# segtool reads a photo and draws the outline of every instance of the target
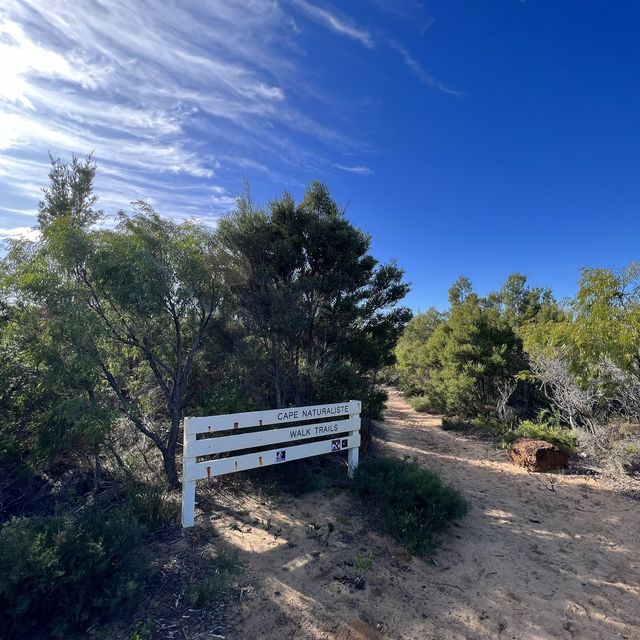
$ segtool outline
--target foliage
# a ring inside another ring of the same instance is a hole
[[[616,470],[630,472],[635,468],[635,438],[616,424],[640,424],[640,264],[633,263],[618,273],[608,269],[583,269],[577,294],[559,306],[548,289],[528,287],[525,275],[511,274],[501,288],[481,299],[474,292],[467,277],[459,279],[450,289],[450,308],[445,314],[432,310],[411,320],[399,341],[396,351],[399,383],[416,409],[446,414],[443,427],[488,433],[506,443],[523,436],[543,438],[572,453],[578,448]],[[534,418],[540,411],[553,413],[553,417]]]
[[[287,194],[271,203],[268,213],[256,207],[248,194],[239,200],[237,211],[222,221],[217,232],[190,221],[178,223],[163,218],[144,202],[135,203],[131,215],[120,211],[115,226],[94,224],[106,221],[92,189],[97,167],[90,157],[83,162],[74,157],[69,165],[53,159],[49,186],[44,189],[37,220],[41,236],[38,242],[13,241],[3,262],[4,273],[0,281],[0,354],[5,356],[0,367],[0,392],[2,451],[31,467],[50,464],[55,455],[83,457],[99,476],[101,457],[108,455],[118,466],[125,467],[119,433],[131,444],[131,429],[150,441],[162,457],[166,480],[171,488],[179,486],[176,462],[181,418],[188,412],[216,413],[361,398],[364,412],[379,418],[386,396],[376,385],[380,371],[394,362],[393,349],[411,313],[398,305],[408,289],[396,264],[379,265],[369,252],[370,238],[350,223],[324,186],[314,182],[298,204]]]
[[[445,315],[432,307],[425,312],[416,315],[410,320],[398,341],[396,351],[398,378],[399,387],[406,393],[412,396],[421,394],[428,385],[431,368],[430,350],[427,345],[437,326],[445,321]]]
[[[636,475],[640,473],[640,437],[636,437],[634,442],[624,442],[619,448],[619,455],[615,457],[621,465],[623,472]]]
[[[633,456],[629,457],[626,452],[629,446],[633,449],[635,437],[618,428],[618,424],[637,424],[640,420],[640,365],[638,345],[640,341],[640,266],[633,263],[618,273],[605,269],[583,269],[576,296],[567,302],[560,316],[526,327],[523,333],[525,347],[529,355],[533,376],[558,412],[563,423],[574,428],[580,448],[616,471],[631,472],[635,467]]]
[[[566,453],[571,455],[576,453],[576,437],[574,432],[569,428],[561,426],[550,421],[540,420],[538,421],[526,420],[521,422],[515,430],[507,432],[503,436],[503,442],[508,445],[512,443],[519,438],[530,438],[542,440],[553,444]]]
[[[56,219],[62,217],[72,220],[78,227],[86,227],[98,221],[102,213],[94,208],[98,199],[92,190],[96,171],[96,165],[90,154],[83,162],[74,154],[70,164],[65,164],[51,156],[51,169],[49,173],[50,187],[44,190],[43,199],[39,204],[38,211],[38,224],[40,228],[44,228]]]
[[[632,475],[640,475],[640,425],[614,418],[603,424],[599,425],[594,433],[584,429],[579,429],[575,431],[577,446],[581,454],[596,461],[610,472],[619,475],[627,474]]]
[[[125,497],[124,501],[130,513],[143,525],[149,530],[154,530],[165,526],[176,525],[179,521],[180,510],[178,503],[171,500],[166,484],[157,482],[153,483],[143,482],[131,482],[125,488]]]
[[[414,409],[419,412],[426,412],[437,413],[438,409],[434,406],[431,398],[424,396],[414,396],[408,398],[409,402]]]
[[[93,433],[94,450],[107,431],[116,410],[160,449],[168,482],[177,487],[175,459],[180,423],[191,374],[208,329],[221,305],[225,279],[218,258],[214,234],[202,226],[189,222],[178,224],[162,218],[144,203],[137,203],[131,216],[121,212],[115,229],[92,227],[102,215],[93,209],[97,198],[93,194],[94,164],[88,159],[83,165],[74,158],[68,167],[55,160],[39,211],[40,241],[36,243],[14,243],[5,262],[8,274],[4,281],[7,300],[12,300],[10,322],[26,367],[24,374],[42,383],[39,369],[46,367],[55,383],[73,392],[71,403],[66,397],[48,399],[51,407],[45,418],[57,435],[62,431],[67,435]]]
[[[539,400],[532,386],[523,381],[517,382],[515,376],[527,365],[520,335],[522,327],[541,318],[554,319],[557,315],[557,308],[549,290],[528,287],[525,277],[518,273],[510,275],[500,290],[482,298],[475,293],[468,278],[461,278],[453,284],[449,292],[450,308],[445,314],[432,309],[412,320],[399,340],[396,350],[400,388],[417,399],[414,405],[423,410],[465,417],[497,418],[506,423],[514,423],[516,414],[530,414]]]
[[[559,315],[559,310],[552,293],[549,288],[530,287],[527,282],[527,277],[517,272],[509,275],[499,291],[490,293],[486,299],[487,304],[495,308],[507,321],[513,328],[520,329],[531,322],[539,323],[544,321],[556,319]]]
[[[373,570],[374,566],[374,560],[373,556],[370,551],[366,556],[358,554],[356,557],[354,564],[356,571],[360,574],[364,574]]]
[[[270,203],[268,212],[257,208],[248,194],[240,199],[236,212],[219,223],[219,234],[225,249],[245,264],[246,278],[238,288],[238,319],[246,333],[245,351],[252,359],[253,396],[257,404],[277,407],[360,397],[366,403],[374,391],[378,371],[394,362],[393,350],[397,339],[410,316],[409,310],[396,306],[409,289],[402,279],[402,272],[395,264],[379,265],[369,252],[370,238],[350,223],[323,185],[313,183],[298,204],[288,194]],[[370,403],[373,410],[379,413],[379,398]]]
[[[426,344],[427,360],[431,368],[423,394],[431,398],[432,405],[447,414],[486,415],[490,413],[495,404],[498,382],[516,374],[520,364],[517,338],[512,328],[494,309],[484,307],[478,297],[474,294],[452,308],[446,322],[438,325]]]
[[[89,508],[78,513],[9,520],[0,531],[0,608],[4,613],[0,622],[2,637],[65,637],[69,631],[83,628],[121,614],[135,604],[144,578],[144,563],[140,552],[141,530],[137,522],[126,509],[103,510],[98,508]]]
[[[177,505],[170,492],[179,486],[177,462],[181,421],[185,415],[226,413],[360,398],[365,415],[380,417],[387,394],[378,387],[382,371],[395,364],[394,345],[412,313],[399,305],[408,288],[396,263],[379,264],[370,253],[371,238],[349,222],[324,185],[313,183],[299,203],[286,194],[263,211],[246,195],[216,230],[193,221],[177,222],[162,217],[143,201],[109,219],[99,208],[94,188],[96,165],[91,157],[81,160],[74,156],[69,164],[54,159],[38,210],[38,241],[10,240],[0,273],[0,606],[11,613],[0,622],[0,636],[23,630],[26,638],[50,631],[56,636],[106,619],[134,600],[144,573],[139,546],[141,530],[154,531],[177,521]],[[227,592],[231,570],[223,557],[213,564],[206,579],[190,586],[189,597],[199,607]],[[282,485],[296,495],[319,485],[314,468],[298,477],[291,466],[281,469]],[[94,506],[107,491],[121,505]]]
[[[445,416],[442,420],[442,428],[445,430],[458,431],[469,434],[476,434],[480,436],[488,436],[494,438],[500,437],[508,431],[507,427],[502,423],[495,419],[490,419],[478,417],[468,418],[464,418],[456,416],[449,417]]]
[[[206,575],[202,578],[191,581],[186,590],[186,597],[191,607],[198,609],[216,602],[227,596],[232,588],[234,575],[237,570],[237,559],[226,553],[220,553],[216,558],[205,563]]]
[[[391,458],[367,458],[359,467],[356,474],[354,485],[356,493],[375,508],[379,516],[376,520],[384,530],[398,539],[411,553],[422,555],[430,553],[437,545],[437,535],[450,520],[463,517],[468,509],[467,503],[457,490],[444,484],[436,474],[424,469],[414,462],[406,462]]]
[[[18,291],[18,266],[36,262],[34,247],[17,241],[4,262],[5,272],[0,278],[0,430],[0,457],[4,465],[12,465],[17,473],[29,473],[46,463],[51,464],[62,456],[91,457],[103,446],[116,416],[110,407],[97,402],[96,387],[98,383],[97,373],[86,360],[79,357],[66,338],[72,335],[80,341],[87,328],[80,318],[70,318],[68,323],[61,322],[55,312],[56,305],[38,306]],[[71,303],[64,292],[58,304],[67,306]],[[30,274],[22,273],[25,277],[25,286],[31,286]],[[43,275],[48,265],[41,265]]]
[[[600,385],[605,391],[609,376],[602,366],[607,364],[640,380],[640,354],[638,347],[640,340],[640,265],[633,263],[619,274],[607,269],[583,269],[577,295],[567,303],[564,313],[560,316],[529,327],[524,333],[525,345],[532,358],[539,360],[562,359],[566,364],[569,375],[581,386],[586,387],[595,379],[599,379]]]

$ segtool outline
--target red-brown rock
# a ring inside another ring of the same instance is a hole
[[[513,463],[523,467],[531,471],[542,472],[548,471],[554,469],[566,467],[568,463],[568,455],[552,444],[542,440],[531,439],[527,438],[521,438],[514,442],[508,452],[509,457]]]

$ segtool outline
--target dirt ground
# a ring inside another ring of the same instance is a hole
[[[326,639],[357,640],[382,638],[423,639],[494,638],[519,640],[640,638],[640,502],[586,476],[531,474],[512,465],[503,452],[486,443],[441,430],[439,418],[415,412],[397,392],[391,391],[386,420],[374,426],[374,445],[388,454],[411,457],[438,473],[466,496],[472,506],[468,516],[448,529],[432,561],[412,558],[391,538],[374,533],[346,491],[316,492],[300,498],[279,498],[265,501],[227,496],[221,510],[204,516],[199,527],[213,526],[219,534],[216,543],[238,551],[243,568],[242,590],[233,625],[224,634],[226,640]]]

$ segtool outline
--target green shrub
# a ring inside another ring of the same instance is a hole
[[[468,433],[472,433],[497,437],[501,435],[505,432],[505,426],[498,421],[484,418],[478,418],[443,417],[442,422],[442,428],[445,430],[459,431]]]
[[[433,404],[430,398],[423,396],[415,396],[413,397],[409,397],[408,400],[411,405],[416,411],[420,412],[437,413],[437,408]]]
[[[0,620],[0,637],[63,638],[71,631],[83,629],[91,624],[102,622],[126,610],[135,603],[143,581],[143,559],[140,554],[141,530],[135,519],[124,509],[101,510],[94,507],[79,513],[44,517],[16,518],[7,522],[0,531],[0,610],[4,612]]]
[[[416,462],[404,462],[396,459],[380,457],[366,460],[359,466],[355,478],[354,487],[357,494],[377,509],[382,530],[396,537],[411,553],[422,555],[430,553],[437,545],[437,533],[442,530],[449,520],[464,516],[468,509],[468,504],[457,490],[444,484],[436,474],[422,468]]]
[[[127,489],[126,498],[126,503],[129,510],[139,522],[149,529],[153,530],[179,522],[179,508],[177,504],[171,501],[169,493],[165,484],[132,483]]]
[[[207,574],[204,578],[190,583],[187,588],[187,600],[191,607],[199,608],[222,599],[228,595],[231,590],[233,583],[233,579],[237,566],[237,562],[235,558],[226,553],[222,553],[214,559],[210,561]]]
[[[550,442],[569,455],[576,454],[576,438],[574,433],[571,429],[554,424],[550,422],[525,420],[516,429],[503,435],[503,444],[509,445],[519,438],[530,438],[542,440]]]
[[[357,555],[354,564],[355,568],[360,574],[364,574],[368,572],[373,570],[374,564],[373,554],[370,551],[369,554],[366,556]]]
[[[620,464],[625,473],[631,474],[631,475],[640,473],[640,443],[636,442],[623,442],[619,448],[620,452],[619,456]]]
[[[372,388],[367,394],[363,396],[362,414],[367,417],[376,420],[383,420],[385,408],[388,397],[388,393],[382,389]]]

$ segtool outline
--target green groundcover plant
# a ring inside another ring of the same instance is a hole
[[[410,462],[384,457],[366,459],[357,470],[354,487],[357,494],[375,509],[380,517],[376,519],[383,531],[392,535],[402,543],[412,554],[427,555],[436,548],[438,541],[437,535],[451,520],[463,517],[467,513],[468,504],[461,494],[454,488],[444,484],[436,474],[419,466],[416,462]]]

